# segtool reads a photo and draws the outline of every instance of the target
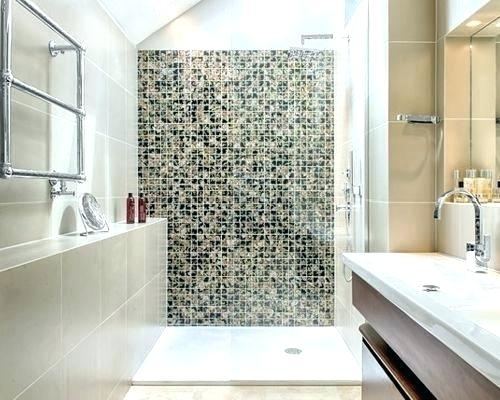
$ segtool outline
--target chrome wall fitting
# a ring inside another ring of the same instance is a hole
[[[397,121],[410,123],[415,124],[437,124],[441,122],[441,120],[439,116],[433,115],[420,115],[402,114],[398,114],[396,118],[398,120]]]
[[[74,52],[78,51],[78,49],[72,45],[58,45],[55,41],[51,40],[48,45],[49,49],[49,53],[50,53],[52,57],[56,57],[59,55],[63,55],[67,52]]]
[[[59,196],[75,196],[77,192],[73,191],[68,191],[67,186],[67,182],[64,180],[49,179],[49,183],[51,187],[50,196],[52,200],[58,197]]]

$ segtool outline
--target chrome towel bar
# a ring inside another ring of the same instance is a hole
[[[439,116],[433,115],[420,115],[402,114],[398,114],[396,118],[397,121],[410,123],[413,124],[437,124],[441,122],[441,120]]]
[[[0,106],[0,178],[39,178],[81,182],[86,180],[84,160],[84,128],[85,108],[84,104],[85,68],[85,48],[62,28],[36,5],[29,0],[1,0],[0,25],[2,35],[0,41],[0,69],[1,73]],[[39,171],[15,168],[13,167],[11,157],[11,95],[12,87],[71,112],[75,115],[77,124],[77,174],[52,171]],[[12,5],[13,1],[18,3],[48,27],[67,41],[70,45],[56,45],[52,40],[49,44],[48,50],[53,57],[70,50],[76,52],[76,60],[77,90],[76,106],[67,103],[14,77],[12,73]]]

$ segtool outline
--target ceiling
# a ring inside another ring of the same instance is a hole
[[[150,35],[182,14],[202,0],[100,0],[103,6],[119,25],[127,36],[134,44],[138,44]]]

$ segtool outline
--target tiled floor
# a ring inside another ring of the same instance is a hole
[[[336,387],[332,386],[328,387],[273,387],[263,386],[203,387],[146,387],[136,386],[131,388],[125,400],[361,400],[361,391],[360,387]]]
[[[209,385],[215,383],[229,386],[239,384],[250,386],[263,383],[270,385],[287,385],[290,381],[297,385],[312,386],[316,384],[332,386],[351,385],[359,385],[361,378],[360,366],[356,362],[336,328],[303,328],[299,327],[285,328],[236,328],[222,327],[218,328],[200,327],[168,327],[133,379],[135,385],[188,385],[192,384]],[[303,351],[297,355],[285,353],[286,348],[297,348]]]

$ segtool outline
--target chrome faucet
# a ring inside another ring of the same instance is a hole
[[[488,268],[488,264],[491,258],[491,239],[490,235],[484,235],[483,230],[482,207],[480,201],[476,196],[464,189],[455,189],[442,194],[436,201],[434,213],[434,219],[439,220],[441,219],[441,210],[444,203],[449,196],[456,195],[463,195],[471,202],[474,208],[475,219],[474,220],[474,226],[475,230],[474,235],[474,239],[475,243],[467,243],[466,252],[474,251],[475,259],[475,265],[478,269],[478,272],[483,272]]]

